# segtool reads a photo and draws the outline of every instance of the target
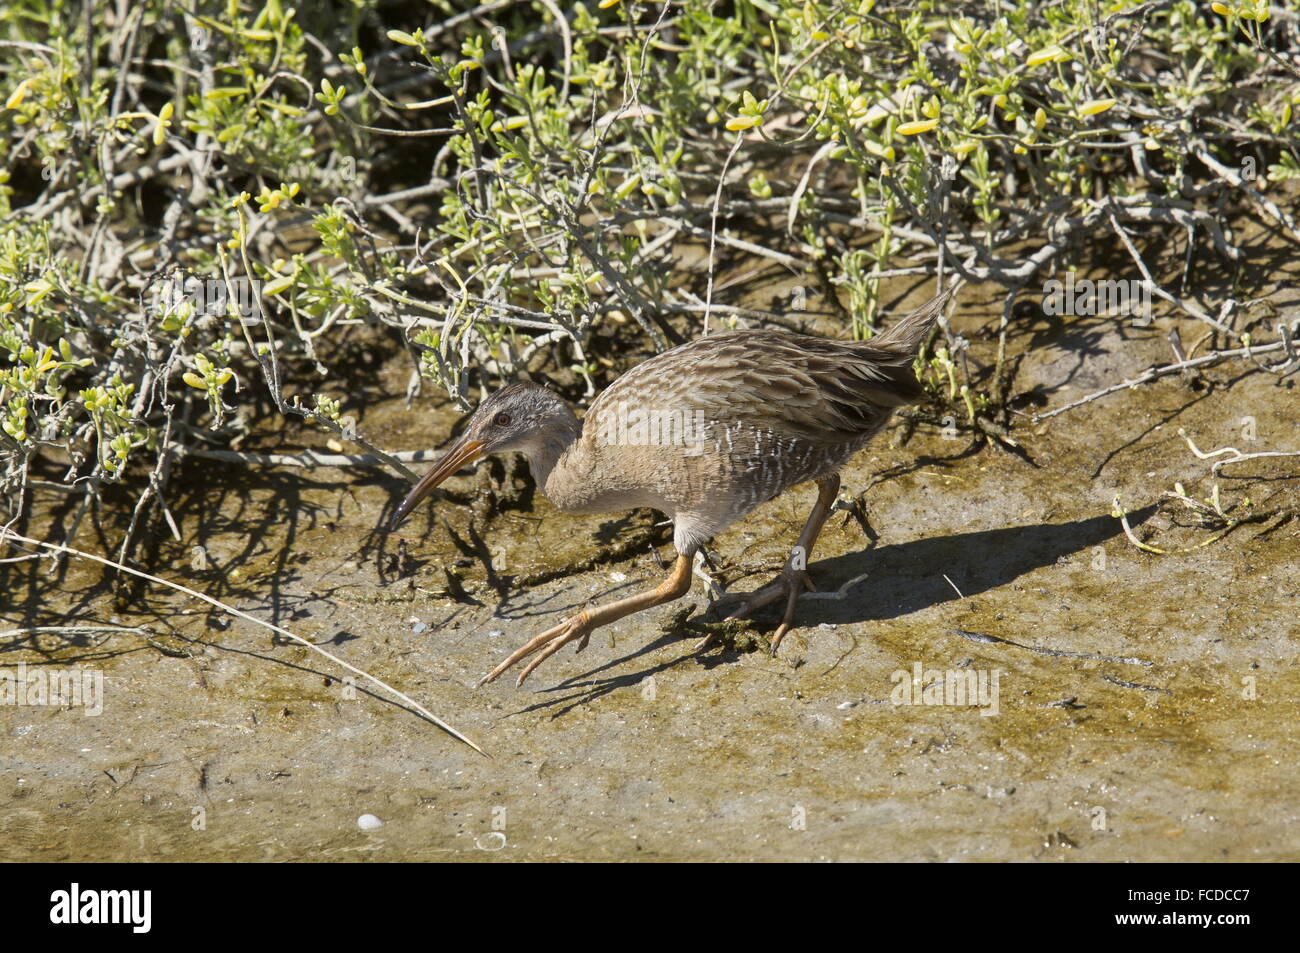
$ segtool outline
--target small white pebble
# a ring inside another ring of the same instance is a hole
[[[412,627],[412,632],[416,634],[420,634],[426,631],[428,628],[427,624],[423,622],[417,622]]]
[[[383,826],[383,822],[375,815],[367,813],[360,816],[357,820],[357,827],[364,831],[376,830]]]
[[[492,630],[487,634],[492,638],[496,638],[501,636],[504,634],[502,630]]]
[[[847,701],[842,703],[837,706],[838,710],[848,710],[856,707],[857,703],[856,701]]]
[[[609,573],[609,578],[615,583],[624,583],[628,578],[626,574],[618,571]]]
[[[819,628],[825,630],[830,630],[835,628],[835,624],[824,622],[819,624]]]

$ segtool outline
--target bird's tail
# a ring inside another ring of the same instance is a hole
[[[916,357],[922,343],[936,323],[956,288],[954,284],[888,328],[865,343],[885,357],[908,362]]]

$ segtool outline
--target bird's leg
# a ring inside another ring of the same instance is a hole
[[[812,549],[836,501],[840,485],[840,478],[835,474],[818,480],[818,498],[784,568],[774,581],[744,597],[741,606],[729,615],[727,619],[737,619],[782,597],[786,596],[786,607],[782,621],[772,638],[771,651],[775,654],[780,643],[792,626],[798,597],[804,588],[812,591],[814,587],[805,568],[811,556]],[[713,639],[712,634],[700,643],[699,649],[707,647]]]
[[[579,652],[584,648],[591,633],[596,629],[633,613],[677,599],[686,594],[690,587],[692,574],[692,556],[679,554],[668,578],[655,589],[633,595],[606,605],[584,610],[536,637],[518,649],[479,682],[480,686],[494,680],[516,663],[534,653],[539,653],[519,674],[516,685],[520,686],[532,671],[567,643],[580,638]]]

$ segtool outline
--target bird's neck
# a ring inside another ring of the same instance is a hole
[[[581,483],[571,471],[576,456],[573,452],[578,445],[582,430],[582,424],[567,407],[559,420],[552,420],[546,430],[521,449],[528,460],[536,484],[551,501],[562,509],[573,509],[583,503],[574,495]]]

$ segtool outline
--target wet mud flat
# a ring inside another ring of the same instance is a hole
[[[933,426],[897,420],[843,472],[845,493],[862,496],[867,524],[842,511],[831,518],[808,567],[821,591],[800,601],[800,626],[773,659],[763,648],[776,616],[769,608],[729,646],[696,652],[706,598],[698,579],[687,598],[597,631],[585,653],[560,652],[518,690],[509,678],[479,689],[474,683],[515,646],[585,605],[658,583],[672,551],[651,513],[570,516],[552,509],[509,464],[458,477],[395,536],[378,530],[403,486],[397,479],[352,471],[243,468],[188,461],[172,505],[185,540],[157,543],[151,569],[298,633],[413,696],[488,750],[484,758],[301,647],[174,592],[116,581],[75,560],[57,577],[46,564],[11,567],[0,617],[0,668],[102,674],[102,707],[0,704],[0,857],[9,860],[710,860],[1296,860],[1300,855],[1300,768],[1295,761],[1300,637],[1300,468],[1292,457],[1232,464],[1217,478],[1222,504],[1245,520],[1224,535],[1166,492],[1180,484],[1192,499],[1208,499],[1214,482],[1178,431],[1202,448],[1299,450],[1297,384],[1228,364],[1205,372],[1214,393],[1174,376],[1016,431],[1032,462]],[[1101,318],[1060,326],[1039,317],[1017,328],[1017,390],[1053,408],[1170,358],[1163,334]],[[711,546],[718,577],[737,590],[756,587],[781,565],[816,494],[807,485],[762,508]],[[385,448],[440,444],[458,415],[430,398],[410,413],[395,399],[368,407],[361,426]],[[1169,553],[1140,550],[1111,512],[1118,494],[1137,540]],[[978,300],[953,323],[975,339]],[[393,367],[390,393],[401,394],[405,371]],[[79,624],[95,631],[32,631]],[[383,826],[358,829],[365,813]]]

